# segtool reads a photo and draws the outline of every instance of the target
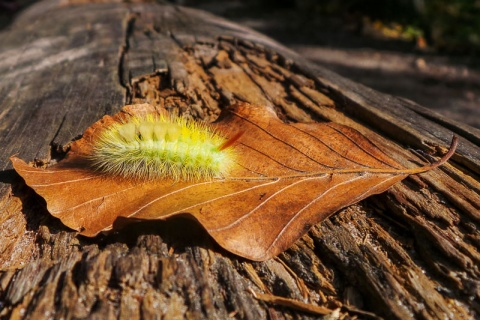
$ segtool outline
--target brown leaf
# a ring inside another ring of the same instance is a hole
[[[437,166],[447,160],[454,148],[440,162],[418,169],[406,169],[386,155],[357,131],[335,123],[287,124],[280,121],[271,109],[247,104],[237,104],[221,116],[213,126],[226,136],[233,136],[239,132],[244,132],[234,147],[238,156],[238,164],[226,178],[207,181],[175,182],[171,180],[131,181],[121,178],[97,174],[85,162],[85,156],[91,152],[92,142],[103,128],[129,114],[161,112],[150,105],[131,105],[113,117],[107,116],[90,127],[81,139],[73,143],[66,159],[46,169],[32,167],[16,157],[11,158],[15,169],[36,192],[46,200],[49,212],[60,219],[64,224],[86,236],[94,236],[100,232],[111,229],[116,219],[122,217],[146,220],[163,219],[181,214],[195,218],[221,246],[238,255],[254,260],[264,260],[274,256],[287,249],[313,225],[325,219],[337,210],[361,200],[373,194],[381,193],[410,174],[426,171]]]

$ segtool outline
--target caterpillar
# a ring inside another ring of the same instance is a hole
[[[122,122],[114,123],[102,131],[93,143],[93,151],[89,158],[95,170],[107,174],[131,179],[148,180],[169,178],[178,181],[188,181],[205,179],[220,178],[228,174],[235,161],[235,152],[232,146],[242,134],[237,134],[229,139],[223,137],[206,124],[171,115],[151,115],[133,116]]]

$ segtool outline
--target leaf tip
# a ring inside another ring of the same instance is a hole
[[[458,137],[454,135],[451,142],[448,152],[440,159],[428,165],[410,170],[409,170],[408,174],[414,174],[423,173],[436,168],[446,163],[454,154],[458,145]]]
[[[433,169],[444,164],[445,163],[452,157],[455,152],[458,145],[458,138],[455,134],[452,138],[452,139],[448,152],[439,160],[435,162],[430,165],[431,169]]]

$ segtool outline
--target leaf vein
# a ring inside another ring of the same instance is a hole
[[[340,158],[342,158],[350,162],[361,166],[367,168],[369,168],[370,167],[357,161],[351,159],[342,154],[335,150],[320,139],[312,134],[301,129],[295,126],[293,126],[291,127],[315,139],[326,147],[333,153],[337,154]]]
[[[295,171],[301,173],[305,173],[305,171],[303,170],[296,169],[280,162],[274,158],[267,154],[252,147],[243,143],[240,143],[244,146],[260,154],[286,168],[290,170]],[[248,168],[246,169],[253,172],[256,172]]]
[[[277,195],[294,186],[300,183],[312,180],[318,179],[320,177],[312,177],[304,179],[303,179],[290,184],[278,190],[266,199],[261,203],[247,213],[243,215],[242,216],[231,223],[230,224],[220,228],[213,229],[209,229],[209,231],[216,232],[223,231],[231,228],[238,224],[249,217],[250,216],[256,211]],[[328,177],[326,176],[321,176],[324,177]]]
[[[71,183],[75,183],[84,181],[94,179],[97,177],[95,176],[89,176],[82,178],[78,179],[68,180],[57,182],[45,184],[34,184],[28,185],[31,187],[39,187],[39,188],[65,184]]]
[[[351,141],[354,144],[361,150],[378,161],[393,169],[400,169],[380,159],[375,156],[358,144],[355,140],[348,136],[340,130],[339,129],[334,127],[327,123],[326,124],[326,125],[341,134],[347,139]],[[368,142],[370,144],[378,151],[386,157],[389,158],[382,150],[378,148],[366,137],[362,135]]]
[[[256,185],[252,187],[239,191],[225,195],[205,201],[182,209],[164,216],[165,217],[169,217],[176,214],[183,212],[192,208],[212,202],[216,201],[246,192],[265,186],[272,184],[274,184],[280,181],[280,179],[275,179],[277,180],[270,181],[267,183]],[[211,229],[205,229],[209,232],[213,230]],[[214,232],[217,229],[213,229]]]
[[[270,251],[289,227],[301,214],[303,212],[309,208],[312,205],[317,202],[322,198],[328,193],[341,186],[366,177],[362,175],[357,177],[343,182],[335,185],[325,191],[310,202],[301,209],[288,221],[277,235],[274,240],[266,250],[265,252],[270,252]],[[365,194],[369,193],[372,188],[369,189],[349,202],[353,203],[358,202],[356,201],[365,195]],[[398,176],[393,176],[383,181],[379,184],[376,184],[375,187],[384,184],[397,177]]]
[[[334,168],[334,167],[324,164],[309,156],[303,152],[293,145],[281,139],[274,135],[270,132],[265,129],[258,124],[238,114],[239,113],[232,112],[234,115],[250,123],[274,139],[286,145],[312,161],[317,164],[324,167],[330,168]]]

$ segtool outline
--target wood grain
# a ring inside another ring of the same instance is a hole
[[[148,318],[160,314],[167,317],[263,319],[273,315],[285,318],[310,319],[307,314],[265,304],[256,300],[248,290],[280,296],[331,309],[340,308],[342,315],[351,315],[353,307],[390,319],[466,319],[478,317],[479,281],[479,185],[480,163],[478,130],[444,119],[409,102],[373,91],[304,60],[291,51],[255,32],[200,11],[148,3],[126,4],[104,3],[76,5],[45,0],[33,6],[17,19],[10,29],[1,33],[0,64],[0,151],[3,171],[1,175],[0,290],[1,316],[9,318],[40,318],[48,314],[53,317]],[[187,220],[135,225],[120,233],[89,240],[77,235],[49,216],[42,201],[30,191],[10,169],[8,158],[17,152],[22,159],[37,159],[38,164],[62,158],[64,145],[105,114],[113,114],[126,103],[148,103],[209,121],[215,120],[223,108],[237,101],[267,104],[286,122],[304,122],[329,120],[352,127],[380,146],[400,164],[409,166],[429,158],[428,153],[445,151],[454,132],[460,137],[458,150],[451,163],[438,170],[407,179],[386,193],[346,208],[313,229],[278,258],[259,263],[252,263],[231,256],[213,243],[202,229]],[[424,150],[424,154],[412,153],[407,147]],[[178,239],[180,230],[186,237]]]

